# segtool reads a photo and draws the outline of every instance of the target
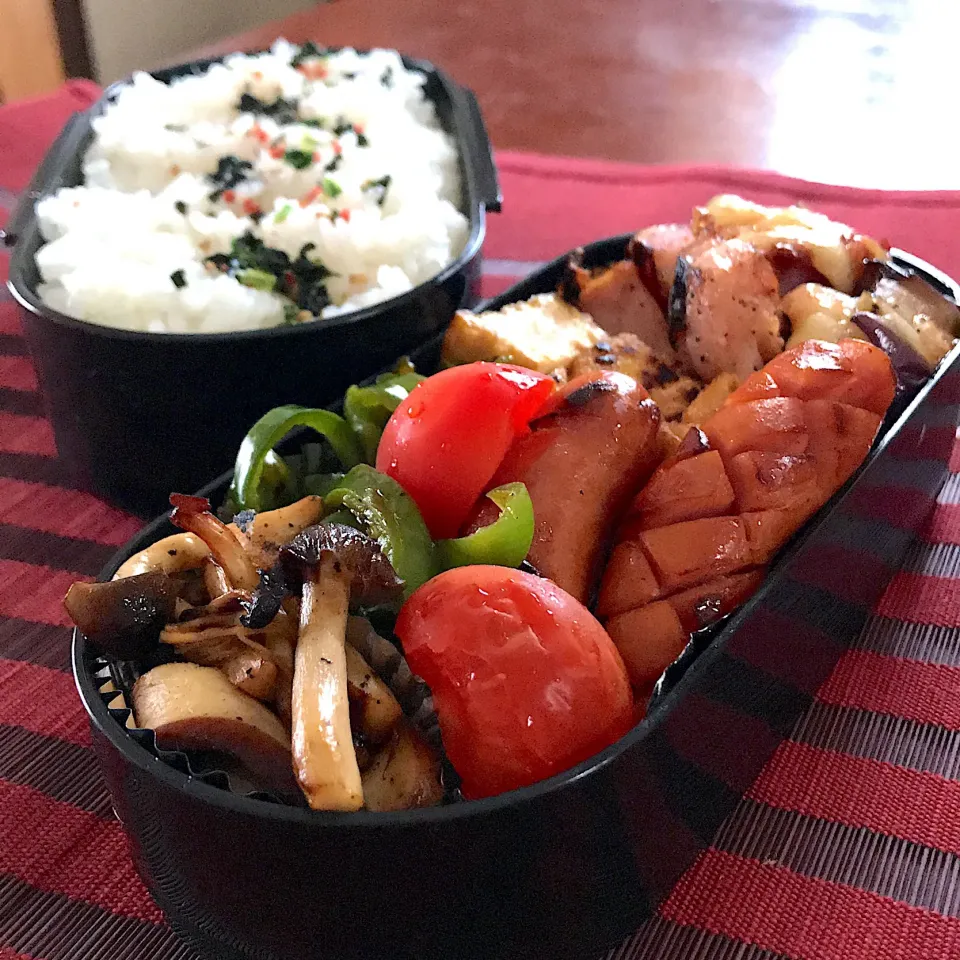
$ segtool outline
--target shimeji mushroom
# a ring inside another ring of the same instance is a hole
[[[345,632],[350,605],[376,605],[398,599],[402,585],[375,540],[350,527],[338,524],[321,524],[307,529],[282,550],[279,556],[290,582],[302,582],[300,624],[295,663],[292,710],[292,749],[295,774],[311,808],[350,811],[363,807],[363,789],[351,732],[348,692]]]
[[[245,693],[260,700],[274,700],[279,670],[272,652],[261,640],[266,640],[261,631],[256,633],[247,630],[239,622],[239,612],[202,616],[166,626],[159,636],[162,642],[172,647],[185,659],[196,664],[219,668],[232,683]]]
[[[170,575],[174,575],[198,568],[210,554],[209,548],[200,537],[190,533],[181,533],[165,537],[129,558],[122,564],[114,575],[113,580],[124,579],[147,573],[160,572]]]
[[[239,526],[235,523],[225,525],[225,529],[234,534],[252,557],[256,566],[266,568],[274,562],[280,546],[291,540],[304,529],[319,520],[323,509],[322,497],[308,496],[288,506],[250,516]],[[210,548],[202,537],[188,531],[163,538],[126,560],[114,575],[115,580],[144,573],[158,571],[172,575],[201,567],[211,556]],[[201,513],[210,506],[200,498],[183,498],[196,500]],[[214,529],[212,524],[202,529]]]
[[[395,728],[388,743],[379,750],[363,774],[362,783],[366,809],[376,811],[403,810],[435,805],[443,799],[443,792],[438,755],[423,740],[409,721],[402,719]]]
[[[169,498],[174,507],[170,520],[176,526],[201,538],[225,574],[228,582],[234,589],[252,591],[258,586],[259,574],[256,566],[235,532],[230,529],[209,511],[210,504],[205,498],[174,494]]]
[[[307,496],[285,507],[250,515],[241,515],[234,520],[258,568],[267,569],[277,561],[279,550],[307,528],[319,522],[324,511],[323,498],[318,496]]]

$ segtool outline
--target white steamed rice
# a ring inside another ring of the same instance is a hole
[[[333,272],[325,285],[329,303],[319,312],[324,318],[386,300],[435,276],[461,252],[470,227],[461,207],[458,159],[454,142],[439,126],[432,103],[423,95],[424,76],[405,69],[397,53],[379,49],[363,55],[349,49],[292,67],[298,48],[279,40],[268,54],[232,56],[203,74],[164,84],[138,73],[94,125],[95,136],[83,162],[85,185],[61,190],[36,205],[45,245],[36,253],[43,301],[64,314],[113,327],[158,332],[207,333],[259,328],[312,319],[312,315],[277,292],[254,288],[204,262],[211,254],[230,254],[232,241],[248,232],[295,260],[305,244],[314,244],[307,257]],[[279,97],[296,102],[299,119],[317,118],[323,127],[277,122],[271,117],[237,110],[244,92],[270,104]],[[245,179],[218,199],[211,176],[226,155],[253,163]],[[277,152],[302,151],[308,165],[300,170]],[[358,127],[336,135],[333,130],[342,119]],[[390,176],[385,192],[370,183]]]

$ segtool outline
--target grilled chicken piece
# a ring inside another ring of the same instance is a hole
[[[629,255],[636,263],[650,255],[654,262],[662,296],[666,299],[672,287],[678,258],[693,242],[695,238],[690,226],[683,224],[661,224],[646,228],[635,235],[630,244]]]
[[[648,288],[633,260],[621,260],[601,270],[592,271],[581,266],[576,254],[571,257],[560,287],[561,295],[570,303],[588,314],[610,335],[632,333],[649,346],[658,356],[670,360],[675,357],[669,340],[665,315],[658,299]]]
[[[698,254],[680,259],[671,298],[670,313],[671,332],[680,353],[686,356],[693,371],[706,381],[723,372],[732,373],[743,380],[784,349],[780,330],[778,281],[773,269],[764,255],[742,240],[714,239]]]
[[[853,228],[802,207],[794,206],[782,208],[765,207],[732,195],[721,195],[714,198],[694,212],[693,225],[694,233],[726,237],[737,237],[767,255],[775,262],[786,250],[793,253],[792,261],[801,255],[809,258],[809,265],[831,286],[845,293],[852,293],[862,277],[864,261],[872,258],[887,260],[887,250],[875,240],[857,233]]]
[[[659,408],[663,419],[667,421],[679,420],[688,406],[699,394],[701,383],[681,373],[675,364],[671,366],[661,361],[648,346],[633,334],[624,333],[612,337],[580,352],[568,369],[568,374],[571,379],[586,373],[597,371],[617,372],[627,375],[643,385]]]

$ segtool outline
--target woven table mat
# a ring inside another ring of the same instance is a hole
[[[860,638],[846,653],[804,717],[696,864],[688,871],[654,919],[612,955],[621,960],[645,958],[908,960],[960,956],[960,591],[960,476],[954,475],[944,488],[923,540],[915,545]],[[60,600],[73,579],[92,577],[142,522],[70,486],[45,416],[15,308],[3,286],[0,290],[0,960],[186,960],[194,955],[174,937],[135,873],[90,747],[86,720],[69,672],[69,635]],[[959,194],[860,191],[801,182],[766,173],[698,168],[647,168],[501,152],[498,158],[505,200],[504,214],[490,219],[483,292],[496,293],[540,263],[578,244],[659,221],[687,219],[691,207],[718,192],[740,192],[762,203],[805,202],[931,261],[947,272],[960,273]],[[73,82],[53,97],[0,109],[0,226],[69,113],[88,105],[99,93],[92,84]],[[7,258],[0,254],[0,280],[6,280]]]

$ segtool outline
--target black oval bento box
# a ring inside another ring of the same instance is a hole
[[[262,330],[209,334],[160,334],[114,329],[66,317],[40,301],[35,255],[42,242],[34,210],[35,201],[59,188],[80,183],[82,158],[92,135],[91,122],[115,96],[122,83],[111,87],[91,110],[75,115],[47,155],[7,229],[6,240],[14,245],[8,285],[20,306],[24,327],[53,426],[60,459],[71,468],[76,482],[148,517],[163,509],[170,489],[194,489],[227,467],[248,426],[267,409],[282,403],[325,405],[341,395],[345,387],[369,375],[443,328],[458,307],[477,300],[486,212],[499,210],[500,194],[490,145],[475,97],[430,63],[403,57],[404,65],[426,75],[425,95],[434,103],[441,125],[455,139],[459,151],[464,213],[470,220],[470,232],[462,253],[436,277],[389,301],[325,321]],[[205,69],[213,60],[188,64],[152,74],[163,82]]]
[[[480,801],[406,813],[317,813],[238,796],[157,760],[147,731],[132,737],[122,727],[128,711],[107,709],[113,694],[99,692],[108,676],[80,634],[74,635],[74,669],[117,814],[126,828],[139,871],[174,927],[205,956],[241,960],[441,960],[597,957],[638,928],[714,835],[860,630],[932,506],[946,475],[960,411],[960,348],[955,348],[910,403],[891,414],[865,464],[783,551],[756,596],[667,671],[649,715],[616,745],[570,771],[534,786]],[[563,267],[563,257],[486,305],[490,309],[555,288]],[[102,576],[110,577],[124,558],[174,530],[163,516],[117,554]],[[588,246],[585,261],[594,266],[621,257],[626,236]],[[919,261],[898,253],[898,260],[918,270],[937,287],[956,296],[959,287]],[[417,354],[419,369],[429,370],[438,362],[438,339]],[[227,475],[203,491],[215,500],[227,489]]]

